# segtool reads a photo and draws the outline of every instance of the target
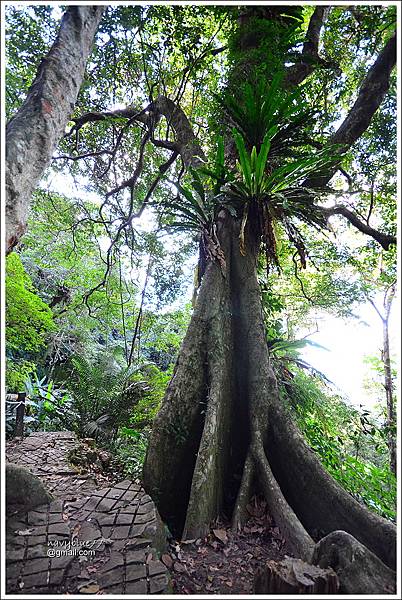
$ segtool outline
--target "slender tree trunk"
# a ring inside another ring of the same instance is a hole
[[[395,430],[396,424],[392,380],[389,343],[388,321],[384,319],[383,326],[383,352],[384,374],[384,384],[386,396],[387,417],[386,424],[388,429],[387,436],[388,446],[390,458],[390,467],[393,473],[396,475],[396,439]]]
[[[396,455],[396,420],[394,400],[392,377],[390,353],[389,334],[389,315],[392,303],[393,295],[388,295],[386,309],[386,316],[382,319],[383,325],[383,357],[382,357],[384,369],[384,385],[386,397],[386,412],[387,416],[386,420],[387,432],[387,442],[389,451],[390,465],[392,472],[396,475],[397,462]]]
[[[25,232],[31,196],[50,161],[54,150],[64,132],[65,127],[74,108],[83,79],[87,60],[90,53],[97,28],[104,11],[104,6],[69,6],[63,17],[57,38],[46,57],[41,62],[35,79],[28,92],[26,99],[18,111],[8,122],[6,130],[6,252],[10,252]]]
[[[335,530],[347,531],[372,550],[382,561],[395,568],[395,525],[371,512],[356,501],[329,476],[296,427],[292,415],[280,399],[276,380],[269,358],[262,313],[261,297],[256,272],[256,256],[249,228],[246,257],[241,255],[239,249],[239,223],[222,214],[219,226],[221,243],[227,265],[225,277],[217,263],[209,262],[203,278],[195,310],[165,397],[154,424],[144,468],[144,486],[155,500],[162,516],[176,535],[191,539],[204,534],[212,520],[223,514],[234,519],[234,525],[240,525],[247,502],[255,491],[263,492],[271,512],[297,556],[310,560],[314,544],[312,535],[320,537]]]
[[[389,454],[390,469],[396,475],[397,464],[396,449],[396,419],[394,395],[390,354],[389,331],[389,321],[393,300],[395,296],[395,282],[385,291],[383,303],[384,309],[384,315],[379,309],[373,300],[369,298],[369,302],[373,307],[381,320],[383,329],[383,345],[381,353],[381,357],[383,366],[384,378],[384,384],[386,404],[386,419],[385,423],[387,430],[387,443]]]

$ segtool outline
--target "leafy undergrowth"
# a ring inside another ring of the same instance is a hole
[[[254,576],[257,570],[269,559],[278,561],[291,555],[281,534],[267,511],[265,502],[254,498],[247,508],[250,517],[240,532],[232,531],[229,523],[217,522],[205,537],[194,540],[177,541],[171,540],[168,553],[162,555],[162,560],[171,573],[173,594],[252,594]]]

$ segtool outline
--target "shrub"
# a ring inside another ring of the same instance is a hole
[[[355,498],[388,519],[396,520],[396,479],[388,466],[388,457],[382,434],[381,427],[367,411],[361,411],[349,405],[327,387],[325,392],[322,382],[307,375],[299,370],[293,369],[293,378],[282,387],[282,392],[290,402],[297,418],[298,423],[310,447],[317,453],[328,472]],[[372,456],[377,456],[378,464],[373,464]]]
[[[35,360],[38,356],[38,352],[45,346],[47,335],[55,329],[51,310],[36,293],[30,278],[24,269],[19,256],[15,253],[11,253],[6,260],[6,355],[7,359],[6,378],[6,387],[9,392],[18,392],[24,390],[24,382],[29,375],[35,372]]]

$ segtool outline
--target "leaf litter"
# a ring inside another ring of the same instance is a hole
[[[280,561],[291,554],[280,531],[267,511],[265,502],[255,497],[247,507],[249,518],[242,529],[236,532],[232,530],[229,523],[219,522],[214,524],[208,534],[203,538],[179,541],[171,540],[169,552],[162,555],[162,561],[170,571],[174,593],[186,595],[201,594],[252,594],[254,576],[257,569],[268,560]]]

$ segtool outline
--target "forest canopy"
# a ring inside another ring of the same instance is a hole
[[[203,535],[214,519],[224,517],[238,528],[244,524],[246,506],[253,495],[262,496],[297,556],[310,560],[317,536],[339,529],[349,532],[392,568],[395,555],[392,542],[396,517],[396,414],[394,349],[389,344],[389,320],[396,291],[396,4],[361,4],[350,6],[270,5],[119,5],[83,7],[10,3],[6,6],[7,220],[6,323],[7,393],[28,393],[27,431],[70,429],[82,437],[91,437],[118,457],[128,477],[140,476],[174,536],[192,538]],[[380,354],[372,358],[368,392],[376,396],[376,410],[358,409],[321,372],[302,357],[318,314],[353,320],[361,306],[369,302],[384,331]],[[12,437],[16,411],[9,404],[7,431]]]

